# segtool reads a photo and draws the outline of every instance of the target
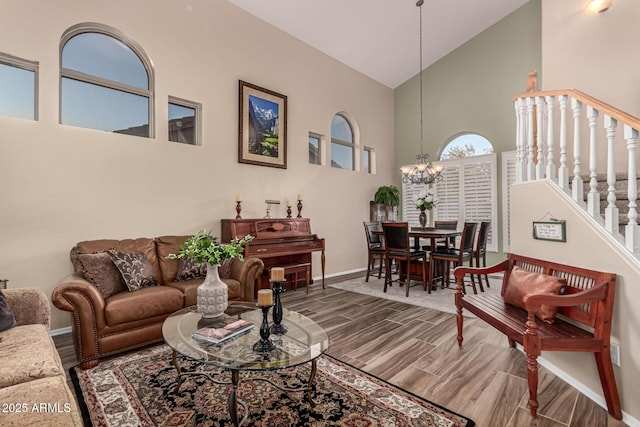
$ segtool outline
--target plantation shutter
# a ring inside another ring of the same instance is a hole
[[[410,227],[416,227],[420,225],[418,219],[420,212],[416,207],[416,203],[418,195],[426,191],[427,187],[425,184],[415,185],[402,183],[402,215],[403,221],[408,222]]]
[[[503,252],[508,252],[510,249],[510,200],[511,186],[516,180],[516,152],[514,151],[502,153],[502,178],[503,222]]]
[[[442,179],[435,186],[435,196],[439,201],[435,209],[435,220],[459,220],[461,216],[460,211],[460,207],[462,206],[460,174],[460,165],[450,164],[445,167],[441,175]],[[463,228],[460,223],[458,229]]]

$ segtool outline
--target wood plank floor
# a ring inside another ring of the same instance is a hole
[[[480,426],[624,426],[622,422],[615,420],[602,408],[541,366],[539,375],[539,407],[537,419],[532,419],[527,408],[528,390],[526,375],[526,356],[520,351],[509,347],[505,336],[477,319],[466,319],[463,349],[457,347],[455,316],[447,313],[327,287],[324,291],[319,285],[312,285],[308,297],[304,289],[285,292],[282,299],[285,308],[297,311],[313,319],[325,328],[331,340],[329,354],[427,399],[471,418]],[[54,337],[66,369],[77,364],[70,334]]]

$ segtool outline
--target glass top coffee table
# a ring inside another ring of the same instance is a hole
[[[254,344],[260,340],[260,327],[263,320],[263,313],[254,303],[238,302],[230,302],[225,314],[226,317],[243,319],[253,323],[254,327],[244,333],[217,344],[193,338],[193,332],[212,323],[212,319],[203,318],[196,310],[195,306],[185,308],[173,314],[166,319],[162,329],[164,340],[173,349],[172,358],[179,377],[175,392],[179,391],[183,376],[192,375],[204,375],[217,384],[232,385],[228,401],[229,414],[235,426],[239,426],[246,420],[248,413],[247,405],[237,398],[237,389],[240,382],[240,371],[257,371],[281,369],[311,362],[311,372],[306,387],[298,389],[285,389],[267,379],[246,377],[241,380],[246,381],[258,380],[265,381],[286,392],[305,391],[309,404],[314,405],[311,395],[313,382],[316,372],[316,359],[329,348],[329,339],[323,328],[307,317],[296,312],[284,309],[282,323],[287,329],[287,333],[280,335],[271,334],[269,338],[276,347],[268,352],[256,352],[253,348]],[[220,381],[206,372],[181,372],[177,357],[178,353],[194,360],[230,371],[231,382]],[[238,420],[238,403],[244,407],[244,417]],[[269,314],[269,323],[273,319]]]

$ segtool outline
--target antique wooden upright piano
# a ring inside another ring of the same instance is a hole
[[[224,243],[228,242],[234,237],[242,238],[247,235],[253,236],[254,240],[245,246],[244,257],[256,257],[262,259],[265,265],[265,272],[261,279],[261,283],[256,285],[256,293],[258,288],[269,288],[268,270],[272,267],[306,263],[312,264],[312,252],[321,251],[322,284],[324,288],[325,268],[325,239],[311,233],[310,218],[263,218],[261,219],[221,219],[221,239]]]

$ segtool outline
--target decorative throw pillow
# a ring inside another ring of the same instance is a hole
[[[15,317],[10,307],[4,294],[0,290],[0,332],[4,331],[13,327],[16,326],[16,322]]]
[[[192,258],[181,258],[180,261],[176,278],[176,281],[184,281],[193,279],[198,278],[202,278],[206,276],[207,272],[207,263],[197,264]]]
[[[133,253],[121,252],[117,250],[109,250],[108,253],[113,263],[120,272],[123,280],[129,291],[133,292],[142,288],[157,285],[152,266],[148,259],[143,253],[137,252]]]
[[[506,303],[519,307],[524,308],[523,297],[529,294],[550,294],[557,295],[562,293],[567,283],[566,279],[564,279],[544,274],[526,271],[515,265],[510,274],[503,298]],[[553,323],[557,312],[557,307],[548,305],[541,305],[540,309],[535,313],[537,317],[549,324]]]
[[[112,261],[111,256],[105,252],[96,253],[78,254],[77,258],[87,280],[94,285],[105,299],[126,289],[123,283],[121,274]]]
[[[229,279],[231,276],[231,271],[230,273],[232,262],[233,264],[233,259],[228,259],[230,260],[226,260],[222,261],[218,269],[220,278],[223,279]]]

